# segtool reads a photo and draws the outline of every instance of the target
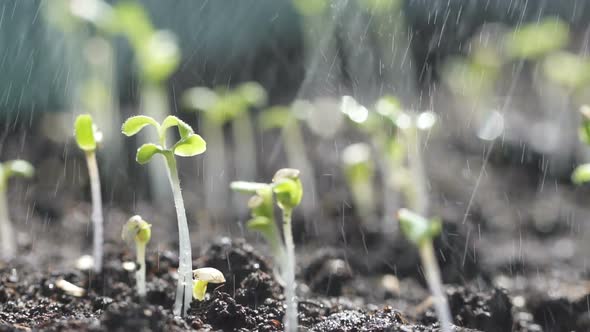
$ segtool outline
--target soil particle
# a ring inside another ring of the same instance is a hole
[[[448,302],[452,312],[455,324],[466,327],[482,330],[488,332],[499,332],[510,331],[512,327],[512,315],[511,311],[512,307],[510,300],[504,291],[499,289],[493,289],[489,291],[477,291],[470,287],[451,287],[447,289]]]

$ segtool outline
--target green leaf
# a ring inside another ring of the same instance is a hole
[[[75,121],[74,128],[74,132],[77,144],[81,150],[88,152],[95,151],[96,149],[96,141],[94,136],[93,121],[91,116],[87,114],[82,114],[77,117]]]
[[[429,220],[407,209],[400,209],[398,212],[398,217],[401,229],[406,238],[418,246],[420,246],[427,241],[430,241],[439,234],[442,229],[442,224],[438,219]]]
[[[191,126],[186,123],[175,116],[170,115],[165,118],[161,125],[161,133],[159,134],[163,135],[165,130],[166,130],[171,127],[176,126],[178,127],[178,129],[181,139],[186,139],[189,135],[194,133],[194,132]]]
[[[123,123],[122,128],[122,133],[128,136],[132,136],[136,134],[143,129],[146,125],[153,125],[159,131],[161,126],[153,118],[142,115],[139,116],[134,116],[129,118]]]
[[[188,157],[197,155],[201,154],[206,151],[206,143],[204,139],[200,135],[196,134],[191,134],[184,139],[183,139],[178,142],[173,146],[172,151],[178,156],[184,157]]]
[[[218,101],[219,97],[216,92],[206,87],[196,87],[188,90],[183,94],[182,101],[184,106],[190,110],[207,111],[213,108]]]
[[[153,156],[158,153],[162,153],[164,149],[160,146],[150,143],[142,145],[140,148],[138,148],[136,156],[136,161],[140,164],[145,164],[150,161]]]
[[[255,82],[247,82],[239,85],[237,88],[238,91],[247,102],[250,105],[260,107],[266,104],[268,99],[267,94],[265,90],[259,83]]]
[[[573,183],[578,184],[583,184],[590,181],[590,164],[584,164],[575,168],[571,178]]]
[[[269,186],[268,184],[264,183],[253,182],[241,181],[235,181],[230,183],[230,188],[235,191],[245,193],[256,193],[261,189],[268,188]]]

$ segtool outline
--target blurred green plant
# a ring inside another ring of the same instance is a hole
[[[0,241],[1,239],[0,247],[1,251],[0,256],[10,260],[15,257],[17,249],[16,238],[9,215],[7,198],[8,182],[10,178],[15,177],[31,178],[34,174],[34,168],[28,161],[18,159],[0,163]]]
[[[159,139],[157,144],[151,143],[144,144],[137,150],[136,161],[140,164],[146,164],[152,159],[154,155],[159,154],[164,157],[166,169],[173,195],[177,215],[179,238],[179,258],[178,281],[175,304],[173,310],[174,314],[178,316],[185,316],[190,305],[192,290],[192,259],[190,237],[184,203],[181,190],[175,156],[186,157],[199,155],[206,151],[206,143],[201,136],[195,133],[189,125],[174,116],[167,116],[163,122],[159,123],[149,116],[132,116],[124,122],[122,128],[123,135],[134,136],[147,126],[151,126],[155,128]],[[177,127],[180,139],[171,146],[167,145],[166,138],[168,128]]]
[[[185,109],[189,111],[196,111],[202,114],[201,130],[208,140],[212,150],[205,159],[206,184],[207,191],[205,198],[208,213],[218,216],[225,211],[229,193],[227,187],[228,179],[222,175],[234,173],[227,169],[229,164],[226,160],[226,141],[224,133],[224,126],[230,124],[235,148],[233,149],[234,159],[240,161],[235,163],[235,173],[238,178],[252,178],[256,176],[257,169],[256,158],[257,153],[255,139],[254,129],[249,109],[263,107],[267,102],[267,93],[261,85],[255,82],[244,82],[232,88],[225,87],[219,87],[212,89],[205,87],[195,87],[188,90],[184,93],[182,101]],[[215,176],[207,172],[214,172],[223,176]],[[242,205],[235,201],[239,210]]]
[[[401,104],[394,96],[383,96],[375,104],[371,112],[352,100],[343,100],[342,112],[349,118],[351,122],[367,135],[370,139],[377,152],[377,165],[384,178],[383,197],[386,208],[383,219],[382,226],[386,225],[388,218],[396,211],[391,209],[393,192],[401,192],[408,207],[421,213],[426,213],[428,209],[428,197],[426,185],[426,176],[424,172],[421,153],[422,146],[421,139],[422,133],[430,130],[436,122],[436,115],[432,112],[428,111],[417,114],[406,112],[401,109]]]
[[[94,123],[92,117],[88,114],[82,114],[77,117],[74,124],[74,134],[78,147],[85,153],[91,188],[92,210],[91,218],[93,225],[93,249],[94,271],[98,273],[102,272],[103,256],[103,245],[104,239],[102,202],[100,176],[96,155],[97,146],[102,142],[103,135]]]
[[[588,85],[590,82],[590,61],[588,58],[565,51],[558,51],[547,55],[543,61],[542,66],[544,73],[550,80],[563,86],[569,89],[576,89]]]
[[[367,222],[374,224],[376,206],[375,205],[373,182],[375,177],[375,166],[371,154],[371,149],[369,145],[364,143],[357,143],[347,146],[342,152],[342,163],[347,184],[352,194],[353,201],[359,216],[363,222]]]
[[[563,48],[569,41],[569,28],[567,24],[558,18],[553,17],[543,19],[543,20],[522,25],[505,36],[505,47],[507,56],[511,58],[520,59],[536,59],[549,53]]]
[[[127,242],[134,242],[136,249],[137,263],[140,267],[135,271],[138,296],[143,299],[146,295],[146,268],[145,257],[146,247],[151,238],[151,229],[152,225],[147,222],[139,215],[135,215],[128,220],[123,227],[121,235],[122,239]]]
[[[590,106],[584,104],[580,109],[581,116],[582,118],[581,125],[579,129],[579,137],[581,141],[585,144],[590,146]],[[590,163],[586,163],[576,167],[573,172],[571,178],[572,182],[578,185],[584,184],[590,181]]]
[[[399,209],[397,216],[402,232],[406,238],[418,247],[424,270],[424,274],[433,298],[436,311],[442,331],[446,332],[450,332],[452,328],[452,321],[448,302],[442,286],[442,281],[433,246],[433,241],[441,232],[442,228],[442,224],[440,220],[436,219],[429,220],[418,214],[407,209]]]

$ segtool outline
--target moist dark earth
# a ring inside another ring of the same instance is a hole
[[[141,183],[132,178],[144,170],[135,164],[129,172],[115,172],[130,177],[126,183],[138,183],[127,187],[105,185],[106,238],[104,272],[96,275],[78,264],[78,258],[90,252],[92,233],[89,224],[90,207],[84,161],[73,146],[55,143],[17,128],[2,140],[6,156],[19,156],[32,161],[37,167],[36,179],[13,181],[9,189],[11,216],[18,231],[19,255],[14,261],[0,262],[0,331],[282,331],[283,309],[282,287],[273,270],[273,262],[262,240],[243,229],[243,217],[230,218],[215,232],[196,222],[201,217],[190,208],[199,203],[187,165],[181,165],[181,178],[187,203],[193,249],[193,267],[213,267],[222,271],[227,281],[224,285],[210,285],[205,302],[194,301],[186,317],[176,319],[171,311],[176,284],[177,250],[174,213],[145,202],[147,197],[129,195],[136,190],[140,193]],[[443,233],[434,243],[456,331],[590,331],[590,291],[587,240],[589,212],[587,198],[590,192],[587,187],[576,187],[567,181],[544,176],[535,163],[514,163],[502,149],[492,153],[467,216],[466,206],[474,187],[481,158],[481,150],[451,144],[443,137],[436,137],[424,154],[430,183],[431,211],[443,219]],[[439,331],[438,325],[421,269],[418,253],[397,231],[383,232],[359,220],[341,178],[334,176],[327,182],[321,175],[333,170],[332,142],[318,144],[310,154],[317,163],[320,188],[318,213],[311,224],[295,214],[294,226],[297,254],[297,271],[300,331]],[[147,297],[143,300],[136,297],[133,268],[134,254],[120,239],[121,225],[136,212],[153,223],[152,241],[148,245],[147,268]],[[74,295],[63,290],[63,280],[80,287],[85,293]],[[465,170],[465,159],[471,162],[472,171]],[[269,169],[276,169],[275,165],[264,165]]]

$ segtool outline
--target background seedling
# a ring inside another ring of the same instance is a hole
[[[102,141],[102,133],[98,130],[94,124],[91,116],[87,114],[78,115],[74,125],[75,129],[75,137],[79,148],[84,151],[86,158],[91,188],[92,210],[91,218],[93,225],[93,248],[94,272],[102,272],[103,244],[103,217],[100,178],[96,156],[97,145]]]
[[[125,121],[122,127],[122,132],[127,136],[135,135],[147,126],[155,126],[159,139],[159,144],[148,143],[141,146],[137,151],[136,159],[139,164],[146,164],[158,153],[164,157],[166,170],[174,198],[177,216],[179,236],[179,258],[178,281],[175,304],[173,310],[174,314],[178,316],[184,316],[190,305],[192,290],[192,259],[190,237],[184,203],[181,190],[175,156],[187,157],[199,155],[206,151],[206,142],[187,124],[174,116],[167,116],[161,124],[147,116],[134,116]],[[181,139],[168,148],[166,143],[167,129],[177,127]]]
[[[582,117],[582,121],[581,125],[579,129],[579,136],[581,141],[587,145],[590,145],[590,106],[585,105],[580,108],[580,112]],[[590,181],[590,163],[588,163],[577,166],[572,174],[572,181],[576,184],[582,184],[586,183]]]
[[[299,101],[294,103],[291,107],[283,106],[274,106],[267,109],[259,114],[259,125],[262,130],[280,129],[281,133],[281,139],[284,146],[287,159],[286,163],[300,170],[301,172],[301,179],[303,186],[309,190],[315,190],[316,184],[313,174],[315,174],[313,166],[308,157],[303,136],[300,120],[306,112],[313,112],[311,103],[303,101]],[[306,195],[302,201],[301,207],[306,220],[312,220],[314,212],[316,208],[313,195]]]
[[[301,202],[303,194],[303,189],[299,177],[300,171],[295,169],[285,168],[276,172],[273,178],[273,191],[277,200],[277,204],[282,211],[283,219],[283,234],[285,242],[286,253],[285,258],[285,267],[283,272],[285,284],[285,299],[287,306],[284,321],[285,331],[292,332],[298,330],[297,315],[297,304],[295,290],[296,290],[295,275],[295,254],[293,237],[292,232],[292,213],[294,208],[298,206]]]
[[[417,246],[419,251],[423,266],[425,277],[433,297],[435,309],[443,332],[450,332],[452,325],[451,316],[446,296],[443,291],[439,268],[437,263],[433,246],[433,239],[440,234],[442,227],[440,220],[429,220],[407,209],[400,209],[397,215],[401,229],[406,238]]]
[[[193,297],[199,301],[203,301],[205,296],[208,284],[212,283],[216,284],[225,283],[225,278],[222,273],[222,272],[214,268],[206,267],[204,268],[200,268],[193,271],[194,280],[193,283]]]
[[[203,115],[201,128],[209,143],[211,152],[205,158],[205,182],[206,193],[205,198],[208,212],[217,217],[222,216],[228,200],[227,175],[231,173],[228,169],[224,128],[227,124],[231,124],[234,146],[239,147],[233,149],[235,164],[235,175],[239,178],[255,178],[257,169],[256,164],[256,154],[255,137],[251,117],[249,110],[253,107],[261,107],[267,103],[267,94],[263,87],[255,82],[244,82],[233,88],[219,87],[212,89],[205,87],[196,87],[188,90],[183,97],[183,103],[187,110],[199,111]],[[241,202],[234,201],[237,209],[243,209]]]
[[[400,103],[395,97],[385,96],[379,99],[374,106],[374,111],[369,111],[354,101],[352,97],[344,96],[342,103],[342,112],[369,137],[372,144],[377,151],[377,165],[384,179],[383,195],[385,209],[382,224],[383,229],[389,229],[388,217],[395,212],[395,192],[402,193],[405,204],[411,209],[425,215],[428,209],[428,198],[427,181],[422,159],[422,137],[424,132],[428,132],[436,122],[436,117],[433,112],[428,111],[415,114],[402,111]]]
[[[260,233],[268,244],[271,250],[272,255],[278,267],[283,271],[283,267],[285,254],[285,249],[282,241],[275,221],[273,203],[274,205],[272,186],[268,184],[252,182],[237,181],[230,184],[232,190],[253,195],[248,202],[248,206],[251,212],[251,218],[247,223],[247,228]]]
[[[370,146],[364,143],[356,143],[345,148],[342,153],[342,162],[346,181],[352,194],[352,196],[358,215],[364,223],[374,224],[375,216],[375,205],[373,193],[374,169],[374,165],[371,156]]]
[[[152,225],[143,220],[141,216],[137,215],[130,218],[123,227],[121,236],[124,241],[129,242],[133,241],[135,243],[137,259],[137,263],[139,264],[139,269],[136,270],[136,279],[138,295],[140,298],[144,298],[146,294],[146,272],[145,253],[147,244],[151,237],[151,227]]]
[[[16,244],[14,231],[10,220],[6,195],[8,180],[12,177],[16,176],[20,177],[31,178],[34,173],[34,168],[29,162],[22,160],[13,160],[0,163],[0,229],[1,251],[0,256],[10,259],[14,258],[16,251]]]

